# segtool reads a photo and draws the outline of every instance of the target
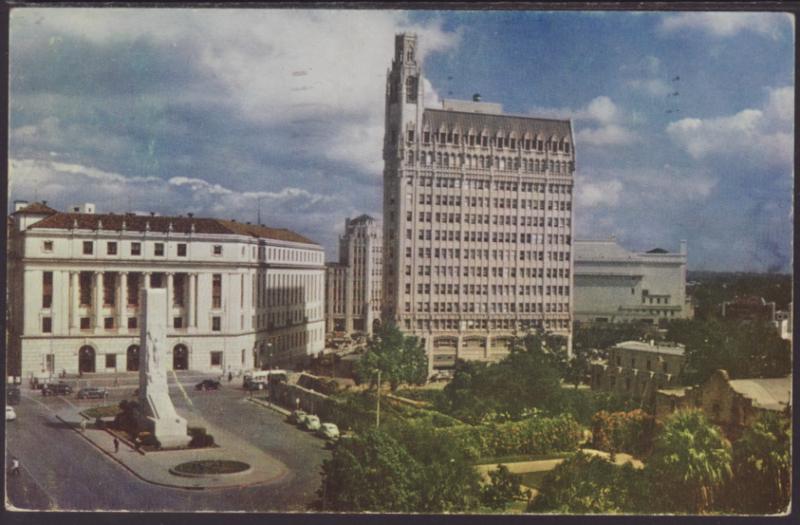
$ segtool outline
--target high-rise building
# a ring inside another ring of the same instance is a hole
[[[376,321],[380,321],[382,297],[382,228],[380,222],[368,215],[362,215],[354,219],[345,219],[345,233],[340,237],[339,248],[339,263],[326,263],[326,329],[328,333],[337,332],[350,334],[356,332],[372,334]]]
[[[444,100],[441,108],[425,108],[416,36],[412,34],[396,35],[394,60],[387,76],[384,153],[384,321],[392,321],[403,330],[424,339],[431,369],[452,368],[456,358],[490,360],[504,356],[513,337],[539,327],[565,338],[568,349],[571,343],[572,204],[575,158],[571,121],[504,114],[499,104],[481,102],[477,93],[471,101]]]
[[[121,372],[139,369],[140,289],[165,287],[168,299],[167,359],[172,369],[189,369],[217,373],[271,365],[292,365],[324,350],[324,252],[321,246],[293,231],[212,218],[96,213],[92,204],[77,208],[76,212],[63,213],[39,203],[20,203],[11,217],[8,260],[9,315],[7,360],[10,374],[32,377],[46,377],[61,373]]]

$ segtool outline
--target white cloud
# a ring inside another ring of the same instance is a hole
[[[534,116],[557,118],[569,118],[576,121],[576,143],[594,146],[624,145],[638,141],[638,136],[626,127],[626,123],[634,121],[634,115],[627,115],[610,97],[602,95],[594,98],[584,107],[578,109],[566,108],[553,108],[535,107],[528,113]]]
[[[755,109],[749,108],[732,115],[704,119],[698,118],[685,118],[669,124],[666,129],[667,133],[674,142],[683,148],[695,159],[718,157],[791,168],[793,161],[794,134],[793,130],[794,108],[794,90],[790,86],[769,90],[767,99],[762,108]]]
[[[664,80],[660,78],[649,78],[647,79],[632,79],[626,82],[628,86],[635,90],[643,92],[654,97],[662,97],[667,95],[672,92],[672,87]]]
[[[787,24],[787,19],[784,13],[706,12],[683,12],[685,13],[667,14],[663,15],[659,28],[663,33],[670,33],[685,30],[698,30],[716,38],[730,37],[744,31],[748,31],[777,39]],[[793,18],[790,14],[792,32],[794,27]]]
[[[585,182],[580,185],[576,185],[577,190],[576,197],[576,207],[586,208],[599,207],[611,207],[616,206],[619,201],[620,195],[623,189],[622,183],[617,180],[611,180],[609,181],[596,183],[592,182]]]
[[[624,145],[633,143],[638,141],[639,137],[631,131],[625,128],[615,124],[611,124],[600,127],[580,129],[576,134],[576,145],[586,144],[596,146]]]

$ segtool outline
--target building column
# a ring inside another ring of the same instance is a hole
[[[70,328],[77,330],[80,325],[80,317],[79,312],[80,304],[80,272],[75,271],[70,272],[71,288],[71,302],[70,307],[71,317]]]
[[[196,327],[197,325],[196,299],[197,293],[197,280],[198,276],[195,272],[188,274],[188,284],[189,282],[188,291],[188,327]]]
[[[118,318],[117,327],[120,330],[127,327],[127,280],[128,272],[118,272],[118,286],[117,309]]]
[[[151,281],[151,272],[144,272],[140,275],[142,275],[142,282],[140,285],[140,290],[143,289],[150,289]]]
[[[103,272],[99,271],[94,271],[94,287],[93,310],[95,321],[94,326],[96,330],[101,329],[103,326],[102,316],[103,298]]]
[[[168,321],[171,316],[172,306],[173,308],[174,275],[171,271],[166,274],[167,280],[166,287],[167,301],[167,305]]]

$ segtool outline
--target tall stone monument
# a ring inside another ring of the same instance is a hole
[[[140,298],[141,323],[139,397],[139,402],[141,413],[140,427],[152,433],[164,447],[179,447],[187,445],[191,439],[187,433],[187,420],[178,415],[169,395],[166,372],[167,328],[167,295],[165,289],[151,288],[142,290]]]

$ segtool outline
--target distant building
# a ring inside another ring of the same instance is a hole
[[[575,316],[576,321],[598,322],[641,321],[655,323],[663,319],[688,318],[693,310],[686,296],[686,271],[687,259],[686,242],[681,240],[680,251],[676,253],[655,249],[645,253],[631,252],[621,247],[614,238],[607,240],[575,240],[574,286]]]
[[[345,232],[339,239],[339,263],[326,263],[326,332],[349,334],[356,332],[372,334],[375,324],[380,322],[383,281],[382,224],[368,215],[362,215],[354,219],[345,219]]]
[[[733,439],[737,438],[745,428],[752,424],[762,413],[767,411],[788,413],[791,400],[792,375],[780,378],[753,378],[731,380],[726,370],[716,370],[704,384],[687,388],[673,388],[658,390],[656,397],[656,418],[662,420],[678,410],[695,408],[703,411],[711,422],[719,426]]]
[[[677,379],[685,364],[684,345],[634,341],[626,341],[618,344],[609,350],[607,361],[593,363],[591,367],[591,384],[593,389],[609,391],[628,397],[652,401],[657,389],[677,384]]]
[[[384,321],[391,321],[407,334],[420,337],[426,346],[430,369],[452,369],[457,359],[496,361],[506,355],[513,337],[540,328],[561,336],[570,349],[572,321],[572,214],[575,153],[571,122],[567,120],[505,114],[499,104],[482,102],[476,93],[472,101],[445,100],[439,108],[425,107],[420,55],[415,34],[400,34],[395,36],[395,55],[387,75],[384,147]]]
[[[761,321],[774,323],[776,320],[776,306],[774,302],[767,302],[763,297],[749,296],[740,296],[731,301],[722,302],[722,316],[729,319],[741,321]]]
[[[249,368],[266,364],[292,364],[324,349],[324,253],[322,247],[299,234],[286,230],[210,218],[95,213],[93,205],[77,206],[78,212],[61,213],[40,203],[19,203],[14,210],[8,247],[9,335],[7,354],[10,373],[27,377],[71,373],[138,371],[139,333],[139,290],[150,287],[166,288],[169,301],[168,360],[170,368],[218,372]]]

